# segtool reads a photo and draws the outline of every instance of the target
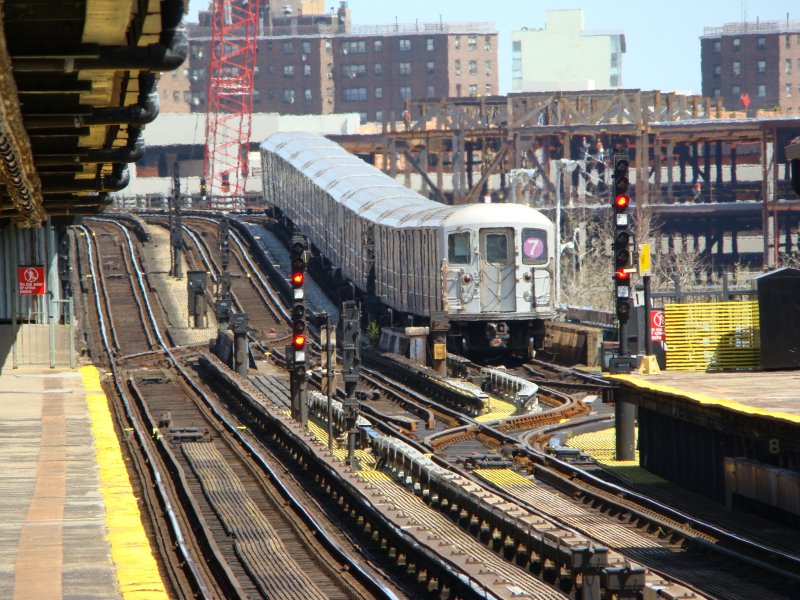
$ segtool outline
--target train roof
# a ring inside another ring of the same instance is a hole
[[[446,205],[429,199],[407,188],[400,183],[323,136],[304,132],[280,132],[272,135],[261,144],[261,148],[278,156],[303,173],[313,184],[329,193],[335,200],[366,219],[389,227],[404,228],[437,227],[443,224],[453,227],[481,225],[486,226],[506,226],[510,223],[547,226],[551,223],[544,215],[529,207],[513,204],[494,204]]]
[[[439,226],[445,218],[460,207],[444,205],[418,194],[328,139],[318,135],[302,132],[281,132],[272,135],[261,144],[261,148],[277,155],[305,174],[311,182],[328,193],[345,206],[367,219],[394,227],[412,227]]]
[[[545,228],[552,226],[551,220],[539,211],[525,205],[509,203],[501,203],[493,204],[478,203],[459,206],[457,211],[448,216],[444,222],[446,227],[473,226],[479,224],[486,227],[502,227],[510,224],[528,226],[539,226]]]

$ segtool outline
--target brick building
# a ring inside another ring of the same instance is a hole
[[[731,23],[715,28],[705,28],[701,41],[702,85],[702,95],[714,98],[722,98],[724,106],[729,109],[743,109],[747,103],[750,110],[763,109],[778,109],[785,114],[800,114],[800,21],[786,21]]]
[[[258,41],[257,70],[254,83],[253,112],[277,112],[283,114],[322,114],[353,112],[360,113],[362,122],[401,119],[406,101],[418,98],[472,97],[499,94],[498,36],[494,25],[489,23],[469,23],[399,24],[352,27],[350,11],[344,1],[336,12],[321,14],[305,14],[310,8],[319,8],[311,1],[286,6],[281,14],[265,12]],[[178,94],[185,100],[177,112],[205,112],[211,26],[210,13],[200,13],[198,25],[189,24],[190,55],[187,68],[190,94]],[[162,80],[168,96],[173,97],[170,78]]]

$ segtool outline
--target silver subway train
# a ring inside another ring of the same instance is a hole
[[[444,205],[419,195],[324,137],[294,132],[273,134],[261,146],[264,194],[267,204],[290,222],[366,299],[376,299],[396,317],[422,325],[444,312],[449,318],[448,346],[453,351],[492,351],[528,354],[542,343],[544,320],[554,317],[554,224],[533,208],[512,204]]]

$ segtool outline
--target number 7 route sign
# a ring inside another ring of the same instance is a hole
[[[43,295],[46,293],[45,284],[45,270],[43,266],[18,266],[18,295],[24,296],[31,295]]]

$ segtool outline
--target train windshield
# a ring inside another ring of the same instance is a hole
[[[547,233],[545,230],[528,228],[523,228],[521,238],[521,253],[524,264],[533,265],[545,264],[548,262]]]
[[[451,233],[448,237],[448,262],[451,264],[469,264],[471,255],[470,248],[470,232]]]
[[[485,258],[487,262],[495,264],[508,264],[508,237],[506,233],[487,233],[485,236]]]

